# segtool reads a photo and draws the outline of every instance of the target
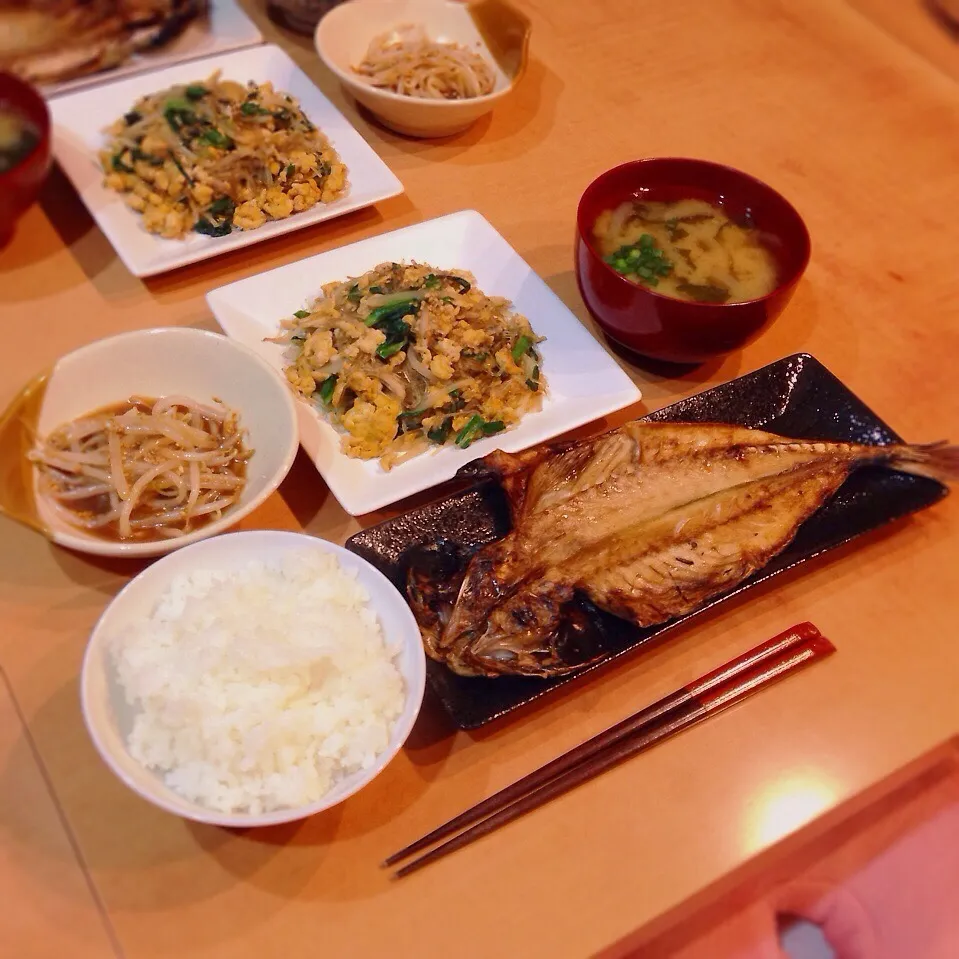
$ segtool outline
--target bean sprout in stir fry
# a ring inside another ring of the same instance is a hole
[[[217,402],[203,405],[187,397],[171,396],[154,400],[137,396],[58,427],[28,455],[39,473],[38,491],[67,523],[105,538],[140,541],[179,537],[219,518],[240,496],[245,485],[246,465],[253,451],[247,449],[237,413]]]
[[[251,230],[270,220],[281,219],[343,196],[347,189],[347,169],[322,132],[310,122],[293,96],[273,90],[271,83],[242,85],[214,74],[204,81],[177,85],[142,98],[109,128],[110,145],[100,153],[106,186],[123,194],[126,203],[142,215],[146,230],[168,238],[183,238],[190,230],[214,237],[228,235],[234,229]]]
[[[405,25],[377,37],[372,41],[363,62],[353,68],[354,72],[369,79],[372,86],[406,96],[437,99],[467,99],[486,95],[494,91],[495,77],[492,68],[482,56],[460,44],[431,41],[421,26]]]
[[[361,276],[327,284],[310,307],[281,322],[282,332],[274,341],[289,344],[286,376],[297,395],[314,403],[344,434],[342,445],[347,456],[379,460],[386,470],[432,447],[454,444],[461,448],[516,425],[525,414],[540,408],[546,385],[537,344],[541,341],[524,316],[512,312],[506,298],[488,296],[476,288],[473,275],[461,270],[444,271],[428,265],[384,262]]]

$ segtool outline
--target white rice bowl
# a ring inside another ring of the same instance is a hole
[[[407,736],[422,699],[425,664],[418,629],[402,597],[380,573],[360,558],[332,544],[300,534],[260,531],[216,537],[175,552],[141,573],[116,598],[95,628],[84,660],[82,694],[85,720],[100,753],[121,779],[146,798],[185,817],[229,825],[259,825],[296,819],[333,805],[372,779],[390,760]]]

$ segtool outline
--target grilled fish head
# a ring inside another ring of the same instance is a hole
[[[496,607],[482,628],[465,634],[457,647],[456,661],[448,660],[450,667],[460,674],[489,676],[518,675],[548,678],[575,672],[608,655],[612,643],[607,621],[582,594],[566,586],[537,584],[539,588],[532,590],[519,589],[514,595]]]
[[[448,623],[458,595],[469,558],[468,553],[450,540],[442,539],[415,547],[408,552],[405,560],[407,569],[406,576],[407,598],[421,631],[426,653],[435,659],[446,660],[440,650],[440,640]]]
[[[462,676],[522,675],[548,677],[578,670],[608,653],[607,626],[583,595],[574,597],[571,590],[540,590],[532,596],[518,589],[503,598],[497,594],[494,562],[482,551],[474,556],[453,541],[442,539],[410,549],[405,559],[407,599],[416,618],[427,654]],[[458,631],[447,630],[458,602],[489,604],[491,615],[480,620],[482,628],[470,626]],[[482,596],[463,597],[463,592],[482,592]]]

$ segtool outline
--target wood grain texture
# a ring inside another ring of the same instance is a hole
[[[113,932],[80,860],[30,736],[23,722],[5,675],[0,670],[0,955],[28,959],[52,959],[66,955],[76,959],[122,959]]]
[[[102,608],[139,567],[69,554],[10,524],[0,524],[0,657],[126,955],[134,959],[419,955],[559,957],[588,955],[683,904],[795,831],[926,754],[958,729],[955,548],[959,511],[953,497],[928,512],[766,585],[549,702],[478,734],[452,734],[428,704],[408,746],[373,785],[334,810],[296,826],[243,834],[187,824],[150,808],[125,789],[100,763],[82,727],[75,684],[86,637]],[[922,442],[949,435],[959,421],[955,366],[959,350],[956,285],[959,90],[953,78],[845,0],[686,0],[638,6],[615,0],[518,0],[534,22],[530,67],[514,99],[461,137],[432,143],[400,139],[357,112],[302,38],[281,35],[251,6],[270,39],[278,38],[394,169],[408,192],[373,209],[144,282],[129,276],[57,170],[0,258],[0,404],[55,357],[100,335],[164,324],[215,328],[202,297],[212,287],[358,238],[466,207],[479,209],[588,326],[572,270],[573,221],[578,197],[595,174],[634,156],[679,154],[706,157],[743,168],[781,190],[804,215],[813,238],[812,265],[787,311],[771,330],[744,352],[691,372],[645,370],[621,359],[645,392],[641,413],[799,350],[811,351],[907,438]],[[422,874],[395,885],[376,867],[384,855],[503,785],[795,621],[812,619],[839,647],[830,662],[634,761]],[[278,494],[243,525],[303,529],[341,543],[355,529],[302,455]],[[45,826],[25,823],[15,839],[33,858],[44,855]]]
[[[955,0],[845,0],[856,10],[891,37],[953,79],[959,79],[959,2]]]

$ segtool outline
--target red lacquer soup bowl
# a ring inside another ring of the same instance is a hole
[[[0,246],[9,238],[16,222],[25,210],[35,201],[50,168],[51,156],[50,115],[44,100],[35,88],[9,73],[0,72],[0,110],[13,112],[20,115],[36,132],[37,140],[32,149],[8,170],[0,173]]]
[[[704,160],[684,158],[648,158],[629,162],[605,172],[590,184],[580,200],[577,214],[576,271],[581,295],[590,312],[609,339],[643,356],[677,363],[698,363],[736,350],[760,334],[786,307],[810,258],[810,238],[804,222],[792,205],[768,185],[741,171]],[[692,302],[673,298],[627,280],[604,261],[592,232],[599,214],[633,198],[667,202],[685,199],[701,199],[720,206],[733,221],[751,221],[777,263],[777,285],[770,293],[754,300],[722,303]]]

